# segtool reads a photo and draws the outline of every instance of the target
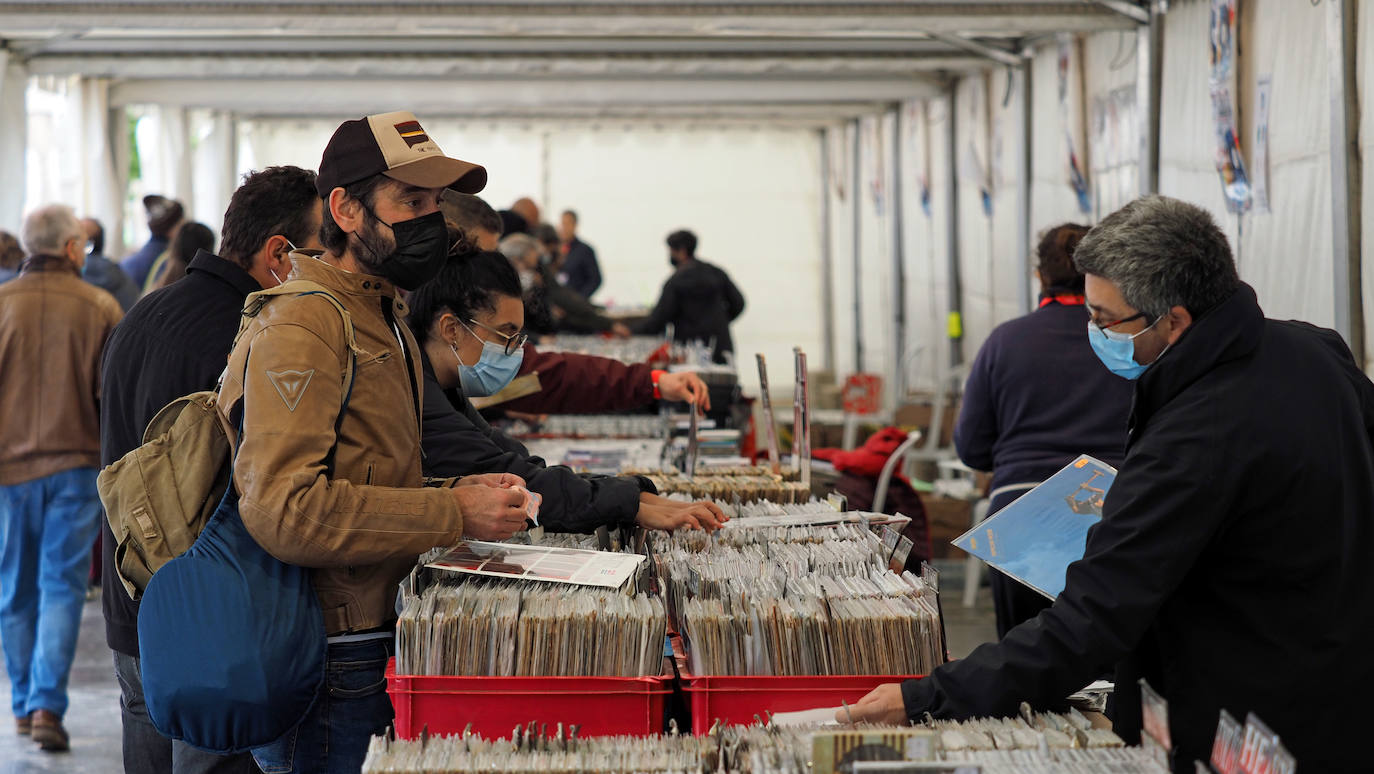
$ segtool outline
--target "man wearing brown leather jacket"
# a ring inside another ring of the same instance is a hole
[[[234,472],[243,523],[263,548],[284,562],[311,568],[329,639],[327,677],[314,706],[299,726],[281,740],[253,751],[260,768],[273,772],[358,771],[371,735],[382,733],[393,718],[384,680],[385,661],[392,653],[397,585],[423,551],[470,538],[505,539],[523,527],[525,494],[510,487],[524,482],[509,474],[459,482],[457,488],[423,488],[420,443],[422,373],[418,347],[403,321],[406,309],[398,291],[417,288],[442,267],[448,251],[447,232],[437,204],[445,188],[474,193],[486,184],[484,168],[445,156],[410,113],[396,112],[344,122],[331,138],[320,163],[317,189],[324,202],[321,237],[325,250],[292,252],[293,276],[323,285],[350,314],[356,338],[354,349],[339,315],[326,298],[310,295],[280,297],[267,304],[241,337],[231,356],[220,402],[244,428]],[[348,373],[356,356],[356,372],[342,417]]]

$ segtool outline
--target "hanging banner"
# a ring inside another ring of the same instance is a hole
[[[1237,0],[1212,0],[1209,24],[1209,38],[1211,69],[1209,81],[1212,103],[1216,146],[1215,163],[1222,185],[1228,211],[1240,214],[1249,210],[1251,203],[1251,190],[1240,147],[1237,115],[1235,51],[1237,16]]]
[[[1259,211],[1267,213],[1271,212],[1268,186],[1269,180],[1269,138],[1268,133],[1272,94],[1272,76],[1264,75],[1258,81],[1258,103],[1256,117],[1256,136],[1253,195]]]
[[[927,121],[927,103],[923,100],[910,103],[908,107],[909,144],[912,148],[912,157],[917,160],[916,182],[919,200],[924,216],[932,217],[930,184],[929,129]]]
[[[863,119],[864,134],[868,137],[864,157],[869,179],[868,184],[873,201],[876,214],[882,217],[885,206],[885,163],[884,144],[882,140],[882,119],[879,115]]]
[[[840,202],[844,202],[846,198],[846,184],[850,177],[851,154],[848,152],[847,127],[832,127],[826,131],[826,144],[829,157],[829,165],[830,175],[835,195]]]
[[[1092,213],[1088,186],[1076,149],[1069,100],[1069,72],[1073,35],[1066,33],[1062,33],[1057,36],[1058,46],[1058,59],[1057,66],[1060,115],[1065,123],[1065,136],[1067,149],[1069,182],[1075,192],[1081,213],[1086,214]]]
[[[992,197],[990,172],[979,151],[978,138],[982,135],[991,145],[991,140],[987,133],[987,92],[983,78],[976,77],[970,80],[972,93],[966,101],[968,108],[968,142],[961,163],[961,178],[977,184],[979,192],[981,206],[986,216],[992,216]]]

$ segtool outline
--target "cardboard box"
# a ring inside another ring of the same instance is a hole
[[[899,406],[894,415],[894,424],[905,429],[919,429],[929,437],[934,412],[933,401],[927,398],[913,400]],[[953,434],[961,404],[960,400],[956,398],[947,404],[942,420],[938,444],[943,447],[950,447],[953,442]]]
[[[954,558],[959,559],[965,558],[968,554],[950,544],[952,540],[967,531],[971,525],[972,503],[965,500],[940,497],[923,493],[920,497],[926,512],[931,538],[933,558],[940,559]]]

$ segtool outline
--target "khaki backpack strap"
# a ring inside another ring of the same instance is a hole
[[[242,313],[239,329],[235,336],[230,352],[234,351],[251,322],[273,297],[284,296],[318,295],[328,301],[338,312],[344,324],[345,343],[349,350],[351,363],[345,368],[346,380],[344,384],[344,394],[348,395],[351,391],[356,362],[361,351],[357,342],[355,329],[349,312],[328,288],[314,281],[303,279],[291,279],[277,286],[252,293],[246,298]]]

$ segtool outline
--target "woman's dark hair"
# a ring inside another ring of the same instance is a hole
[[[469,242],[459,241],[454,245],[460,249],[451,251],[445,266],[436,277],[411,293],[407,302],[410,308],[407,320],[418,342],[422,344],[428,340],[431,326],[445,312],[450,312],[465,322],[479,312],[490,313],[496,311],[498,295],[520,299],[522,294],[519,278],[511,264],[502,253],[472,250]],[[449,234],[454,235],[455,229],[451,228]]]
[[[187,222],[180,227],[170,245],[168,258],[161,273],[152,287],[157,288],[168,286],[185,276],[189,264],[199,250],[214,252],[215,238],[214,232],[207,226],[198,222]]]
[[[343,231],[334,221],[329,205],[328,196],[323,200],[322,217],[320,232],[320,242],[329,253],[341,255],[347,247],[348,233]],[[369,210],[374,209],[377,189],[383,185],[388,179],[385,175],[380,174],[349,184],[343,187],[349,197],[359,201]]]
[[[1037,267],[1046,290],[1053,289],[1081,293],[1085,286],[1084,275],[1075,267],[1073,255],[1079,243],[1090,229],[1086,226],[1072,223],[1065,223],[1050,229],[1043,235],[1036,249]]]

